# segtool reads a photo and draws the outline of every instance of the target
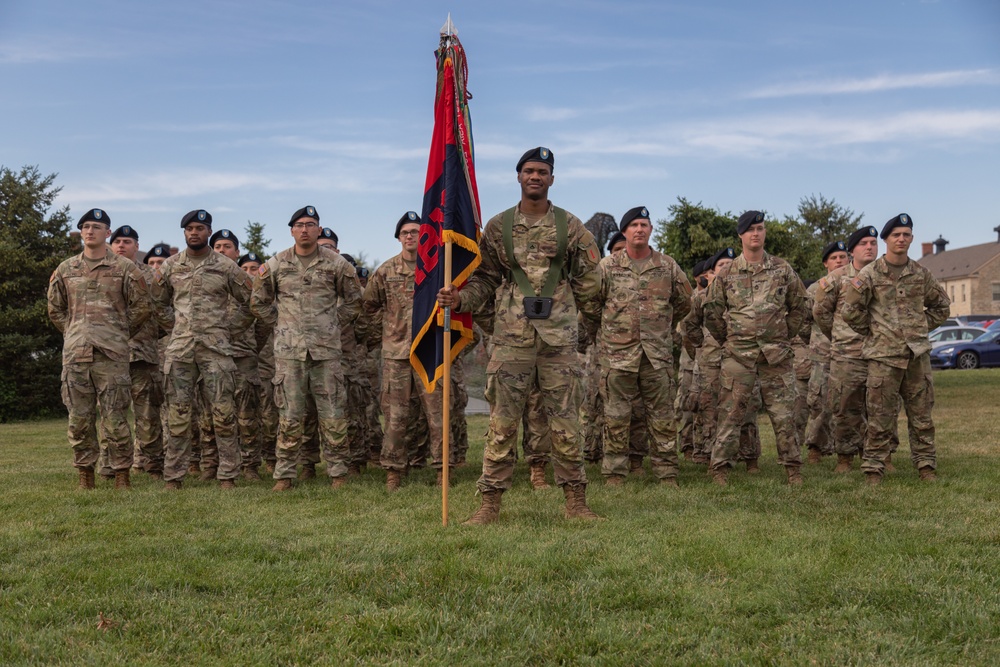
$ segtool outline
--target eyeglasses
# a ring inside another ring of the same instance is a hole
[[[298,230],[305,229],[310,230],[317,228],[318,224],[313,222],[299,223],[297,222],[292,224],[292,228]]]
[[[419,236],[419,230],[411,230],[409,231],[401,231],[399,235],[401,236],[399,237]]]

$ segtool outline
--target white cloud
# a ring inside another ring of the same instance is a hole
[[[582,113],[578,110],[564,107],[544,107],[538,106],[527,109],[524,114],[527,121],[532,122],[545,122],[543,121],[555,122],[564,121],[578,117]]]
[[[896,75],[881,75],[865,78],[799,82],[770,85],[750,92],[744,97],[751,98],[775,98],[808,95],[827,95],[865,93],[914,88],[934,88],[967,85],[994,85],[1000,83],[1000,77],[996,71],[991,69],[978,69]]]

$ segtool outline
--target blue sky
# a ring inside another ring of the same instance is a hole
[[[190,209],[207,208],[217,224],[241,235],[248,219],[266,223],[272,251],[289,246],[287,218],[298,207],[312,203],[340,237],[342,250],[384,260],[399,251],[391,231],[402,213],[420,208],[431,129],[438,31],[450,11],[468,55],[474,137],[484,220],[518,200],[514,164],[524,149],[545,144],[557,158],[552,200],[585,220],[598,210],[616,216],[641,203],[658,219],[679,196],[727,211],[760,208],[777,217],[795,213],[801,197],[820,193],[861,214],[876,227],[903,210],[915,218],[916,247],[943,234],[955,247],[996,240],[1000,208],[1000,4],[992,0],[771,2],[562,2],[187,2],[0,0],[0,163],[15,169],[27,163],[55,173],[74,218],[95,205],[140,231],[142,248],[162,240],[181,246],[180,217]]]

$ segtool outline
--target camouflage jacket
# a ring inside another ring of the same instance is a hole
[[[370,277],[363,296],[364,311],[368,319],[369,335],[368,344],[370,348],[381,344],[382,358],[400,360],[409,359],[412,340],[411,334],[414,290],[415,286],[415,269],[407,264],[400,254],[383,263]]]
[[[154,364],[159,364],[159,357],[158,344],[160,330],[155,317],[150,317],[140,328],[138,332],[129,339],[130,355],[130,361],[135,362],[139,361]],[[141,272],[146,283],[150,301],[150,305],[152,308],[152,287],[155,281],[155,276],[153,271],[147,264],[135,263]]]
[[[857,276],[843,285],[846,293],[842,317],[850,327],[865,337],[862,347],[862,354],[865,359],[875,359],[897,367],[907,367],[911,352],[916,357],[932,350],[927,333],[943,323],[950,313],[950,302],[944,290],[927,269],[912,260],[907,261],[898,280],[894,278],[884,256],[863,268]]]
[[[708,290],[697,290],[692,297],[691,310],[681,323],[681,331],[685,346],[695,349],[695,359],[700,366],[721,367],[722,359],[722,347],[708,331],[705,327],[703,305]]]
[[[750,264],[742,253],[717,275],[709,287],[703,307],[706,326],[711,334],[723,345],[727,353],[746,367],[753,367],[762,353],[769,364],[777,364],[792,354],[790,340],[799,330],[807,317],[808,301],[804,286],[792,267],[783,259],[765,253],[759,264]]]
[[[642,355],[645,354],[655,369],[673,365],[673,335],[676,323],[687,314],[691,306],[691,287],[686,276],[673,258],[653,250],[647,259],[636,264],[624,250],[605,257],[599,264],[601,287],[599,298],[603,305],[598,336],[599,354],[602,366],[629,371],[638,372]]]
[[[355,268],[336,252],[318,245],[316,256],[308,267],[304,268],[292,247],[278,253],[262,265],[254,284],[250,303],[252,313],[267,325],[274,327],[274,358],[306,361],[307,355],[316,360],[341,359],[341,327],[356,321],[360,312],[360,289]]]
[[[148,287],[142,273],[134,263],[113,253],[108,249],[103,259],[91,271],[82,253],[63,261],[51,275],[47,295],[49,318],[64,337],[63,363],[91,362],[95,348],[114,361],[130,362],[130,338],[137,333],[152,313]]]
[[[830,359],[831,340],[814,319],[812,313],[812,308],[816,298],[817,293],[820,288],[820,282],[818,281],[811,284],[807,290],[808,299],[807,308],[808,306],[807,321],[811,329],[809,341],[809,355],[811,360],[815,362],[828,363]]]
[[[578,342],[578,311],[584,314],[587,329],[595,328],[600,316],[600,275],[596,269],[601,256],[593,237],[576,216],[568,213],[568,235],[562,276],[554,292],[551,316],[546,319],[528,319],[524,314],[523,295],[514,280],[504,246],[502,213],[490,219],[484,230],[480,245],[482,261],[461,291],[461,308],[463,312],[476,312],[484,309],[488,301],[495,301],[495,312],[492,339],[494,346],[533,347],[536,334],[550,346],[576,346]],[[530,225],[521,212],[519,203],[515,209],[512,236],[513,250],[519,263],[536,292],[540,293],[558,247],[554,211],[550,202],[548,211],[542,219]]]
[[[161,326],[171,332],[165,355],[165,361],[193,361],[196,345],[200,344],[225,356],[233,357],[232,339],[246,331],[253,319],[248,308],[251,280],[231,259],[212,251],[200,262],[192,261],[186,249],[165,261],[158,271],[153,293]],[[228,308],[231,297],[239,305],[231,314]]]
[[[854,267],[853,263],[849,263],[817,281],[818,289],[814,297],[813,310],[813,318],[816,325],[831,341],[831,358],[848,359],[861,359],[864,337],[852,329],[843,319],[847,285],[860,271]]]

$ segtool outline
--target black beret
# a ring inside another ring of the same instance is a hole
[[[620,230],[624,231],[630,222],[636,219],[649,219],[649,213],[646,207],[642,206],[635,207],[626,212],[623,216],[620,223]]]
[[[614,245],[620,242],[624,242],[626,240],[622,232],[618,231],[609,239],[607,246],[607,251],[612,252]]]
[[[398,239],[403,225],[413,223],[420,224],[421,220],[418,214],[413,211],[407,211],[399,220],[395,228],[394,237]]]
[[[171,254],[171,247],[163,243],[158,243],[151,247],[143,259],[143,263],[148,265],[150,257],[159,257],[168,258]]]
[[[855,246],[863,239],[869,237],[878,237],[878,232],[875,227],[870,225],[859,228],[850,235],[846,244],[846,248],[848,252],[852,251]]]
[[[346,253],[342,253],[341,256],[344,259],[357,269],[357,264],[355,259],[351,255]]]
[[[320,221],[320,217],[314,206],[306,206],[297,210],[290,219],[288,225],[290,227],[299,219],[303,217],[309,217],[314,219],[317,223]]]
[[[238,265],[242,267],[245,263],[252,262],[262,264],[263,262],[259,256],[252,252],[249,252],[239,257],[237,261]]]
[[[706,270],[714,270],[718,262],[724,259],[735,259],[735,253],[733,248],[727,247],[716,253],[713,257],[706,261]]]
[[[551,151],[544,147],[536,147],[524,153],[517,163],[516,170],[519,173],[526,162],[530,161],[541,162],[549,165],[551,170],[554,171],[554,157]]]
[[[207,226],[211,227],[212,223],[212,218],[211,214],[204,210],[199,209],[191,211],[184,216],[181,221],[181,227],[184,228],[191,222],[196,222],[204,224]]]
[[[887,222],[882,229],[880,236],[884,241],[895,227],[904,227],[912,229],[913,225],[912,218],[903,212]]]
[[[131,238],[137,241],[140,240],[135,229],[128,225],[124,225],[113,231],[108,242],[113,243],[118,238],[122,237]]]
[[[77,226],[78,229],[82,229],[82,227],[85,222],[92,221],[105,224],[110,228],[111,222],[110,216],[103,210],[98,208],[90,209],[79,219]]]
[[[707,260],[702,260],[694,264],[692,271],[692,275],[696,278],[703,274],[705,271],[704,267]]]
[[[842,251],[846,253],[847,249],[846,244],[840,240],[829,243],[823,250],[822,255],[822,261],[825,262],[831,253]]]
[[[752,224],[764,222],[764,215],[762,212],[754,210],[750,210],[745,212],[739,217],[737,225],[737,234],[741,235],[747,231]]]
[[[221,239],[233,242],[237,250],[239,249],[239,240],[229,229],[223,229],[215,232],[210,238],[209,246],[214,248],[216,241]]]
[[[320,238],[332,239],[335,245],[339,245],[339,239],[336,233],[330,228],[324,227],[321,232]]]

